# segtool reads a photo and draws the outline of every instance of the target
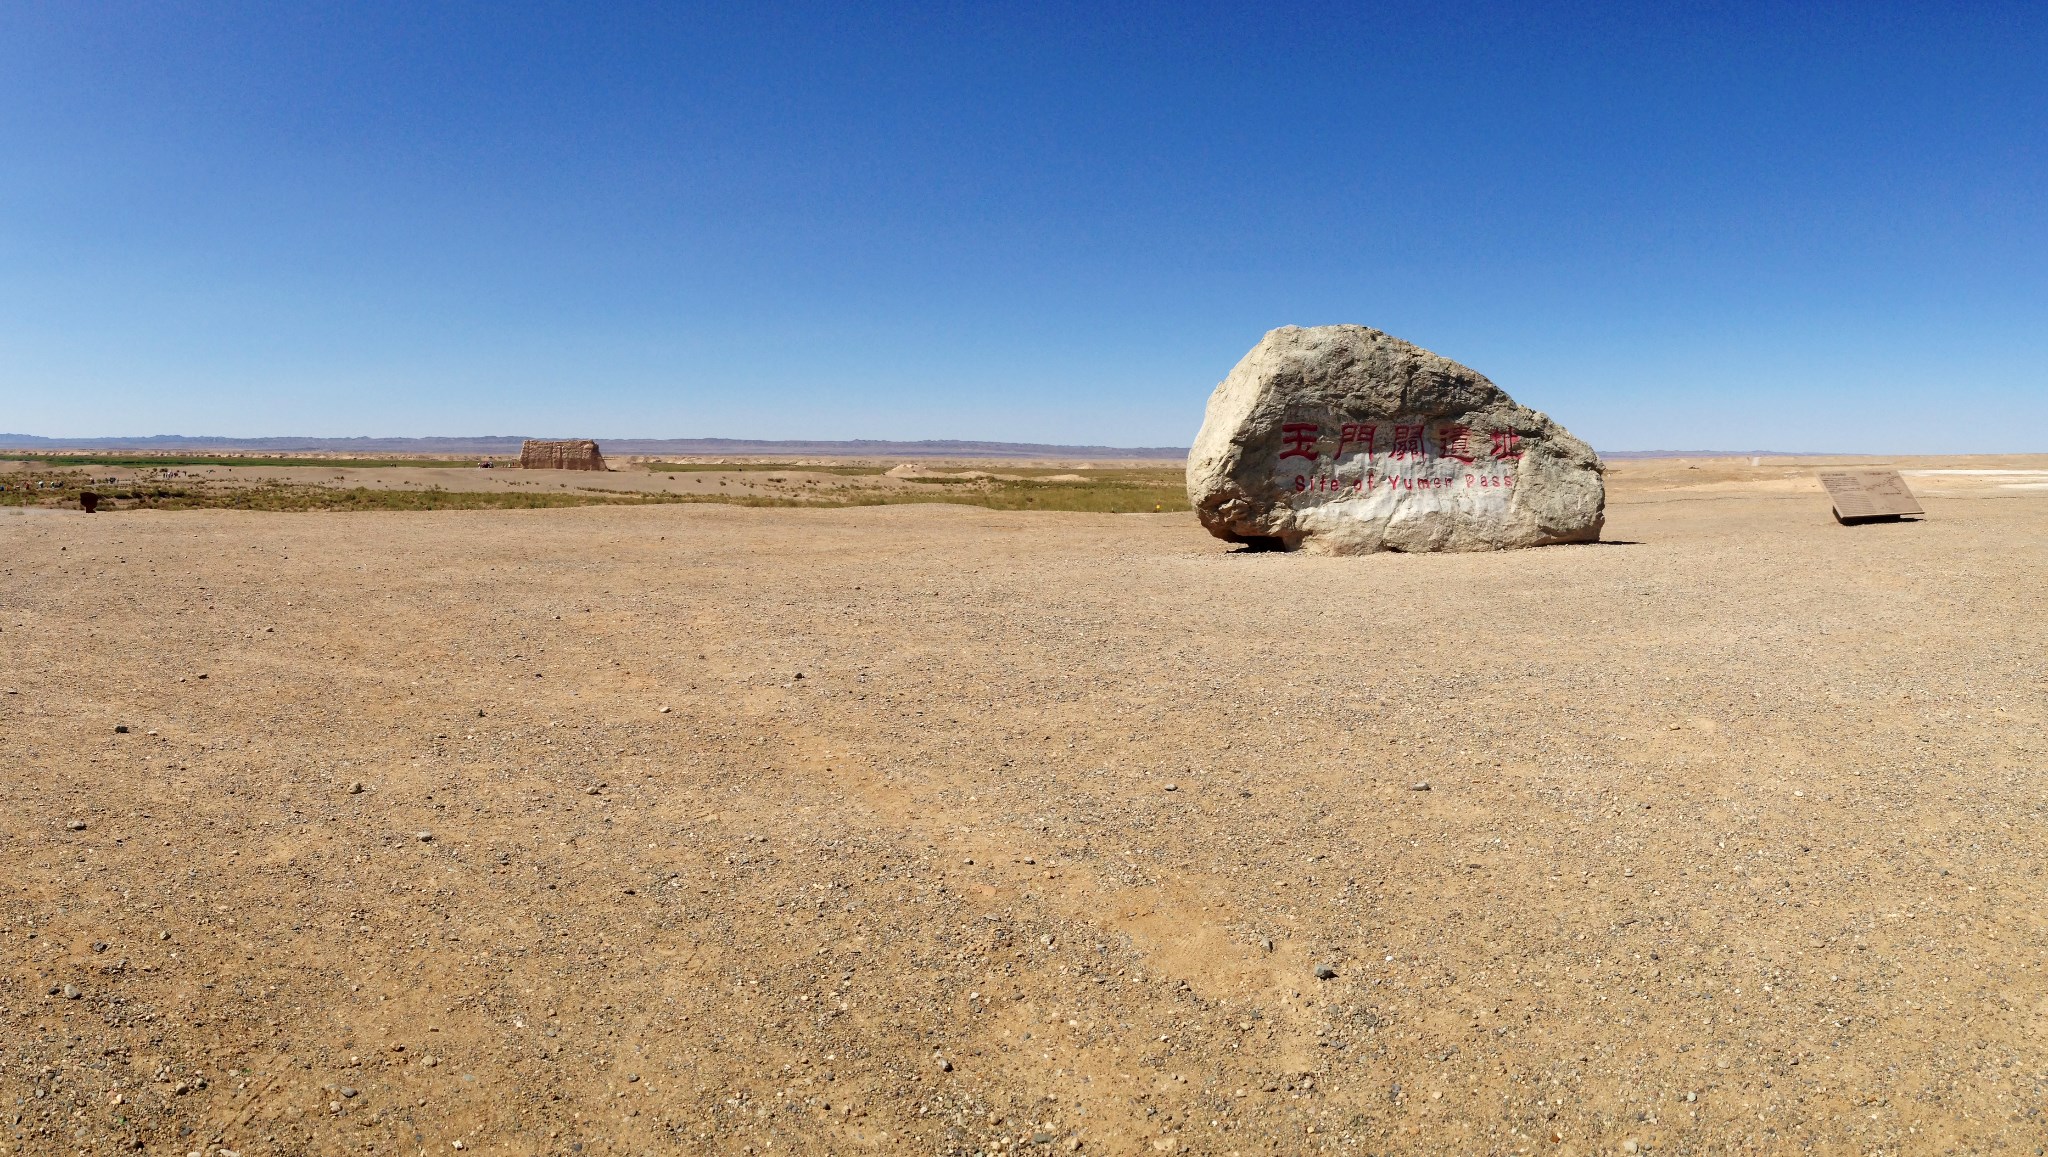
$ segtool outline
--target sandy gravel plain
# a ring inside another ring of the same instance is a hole
[[[1807,462],[1617,462],[1605,544],[1503,554],[1333,559],[1231,552],[1181,515],[1010,513],[941,505],[816,510],[687,505],[422,513],[0,512],[0,1150],[31,1153],[1000,1153],[2038,1153],[2048,1140],[2048,595],[2048,475],[1916,474],[1925,520],[1847,529],[1832,524]],[[2048,470],[2048,458],[1912,462],[1914,469]]]

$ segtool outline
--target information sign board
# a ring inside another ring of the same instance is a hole
[[[1832,471],[1820,473],[1819,479],[1831,498],[1836,519],[1846,525],[1872,521],[1897,521],[1901,516],[1923,514],[1924,510],[1897,471]]]

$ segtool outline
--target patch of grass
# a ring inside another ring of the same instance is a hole
[[[33,472],[27,473],[0,475],[0,506],[22,506],[67,503],[75,504],[77,493],[82,489],[90,489],[86,475],[73,472]]]
[[[1133,481],[1112,481],[1092,479],[1084,482],[1006,481],[993,482],[983,494],[981,505],[1004,510],[1049,510],[1106,513],[1147,513],[1190,510],[1184,482],[1177,478],[1170,483],[1155,480]]]
[[[640,504],[665,501],[665,496],[550,492],[456,491],[433,487],[414,489],[347,488],[281,484],[268,484],[234,488],[202,488],[186,492],[151,494],[145,488],[134,493],[132,507],[159,509],[225,509],[286,512],[338,511],[409,511],[552,508],[607,504]],[[131,495],[117,491],[112,496],[125,502]]]
[[[344,488],[290,483],[222,484],[208,481],[184,482],[94,483],[86,473],[0,475],[0,506],[45,505],[75,507],[82,490],[101,495],[101,513],[132,509],[230,509],[274,511],[496,509],[501,508],[537,508],[669,501],[665,496],[650,495],[525,492],[462,492],[437,488],[401,489]]]
[[[821,496],[819,501],[778,502],[774,505],[860,506],[935,503],[976,506],[995,510],[1080,512],[1091,513],[1148,513],[1190,510],[1183,482],[1064,482],[958,479],[945,481],[956,484],[932,491],[910,490],[870,491],[843,496]]]
[[[1177,475],[1171,480],[1054,482],[1038,480],[970,479],[925,480],[913,488],[815,492],[672,494],[610,491],[591,488],[568,490],[463,491],[438,488],[347,488],[302,483],[205,480],[111,484],[94,483],[86,473],[71,471],[0,476],[0,505],[76,505],[79,491],[91,490],[103,496],[101,511],[216,509],[291,512],[344,511],[407,511],[562,508],[595,505],[722,504],[755,507],[842,508],[860,506],[945,503],[994,509],[1110,513],[1144,513],[1188,510],[1184,487]]]

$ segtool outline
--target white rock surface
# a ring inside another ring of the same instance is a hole
[[[1216,388],[1187,464],[1189,497],[1204,526],[1221,539],[1265,547],[1336,554],[1396,551],[1488,550],[1597,540],[1604,518],[1603,466],[1591,448],[1543,414],[1522,406],[1478,372],[1372,328],[1342,325],[1272,330]]]

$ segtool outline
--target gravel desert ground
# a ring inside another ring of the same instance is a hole
[[[1839,528],[1804,462],[1615,462],[1605,543],[1512,553],[1331,559],[1232,552],[1182,514],[1029,513],[934,505],[809,509],[690,505],[380,513],[0,512],[0,1149],[15,1153],[292,1154],[931,1153],[2041,1153],[2048,1111],[2048,458],[1916,461],[1911,479],[1929,509],[1922,521]]]

